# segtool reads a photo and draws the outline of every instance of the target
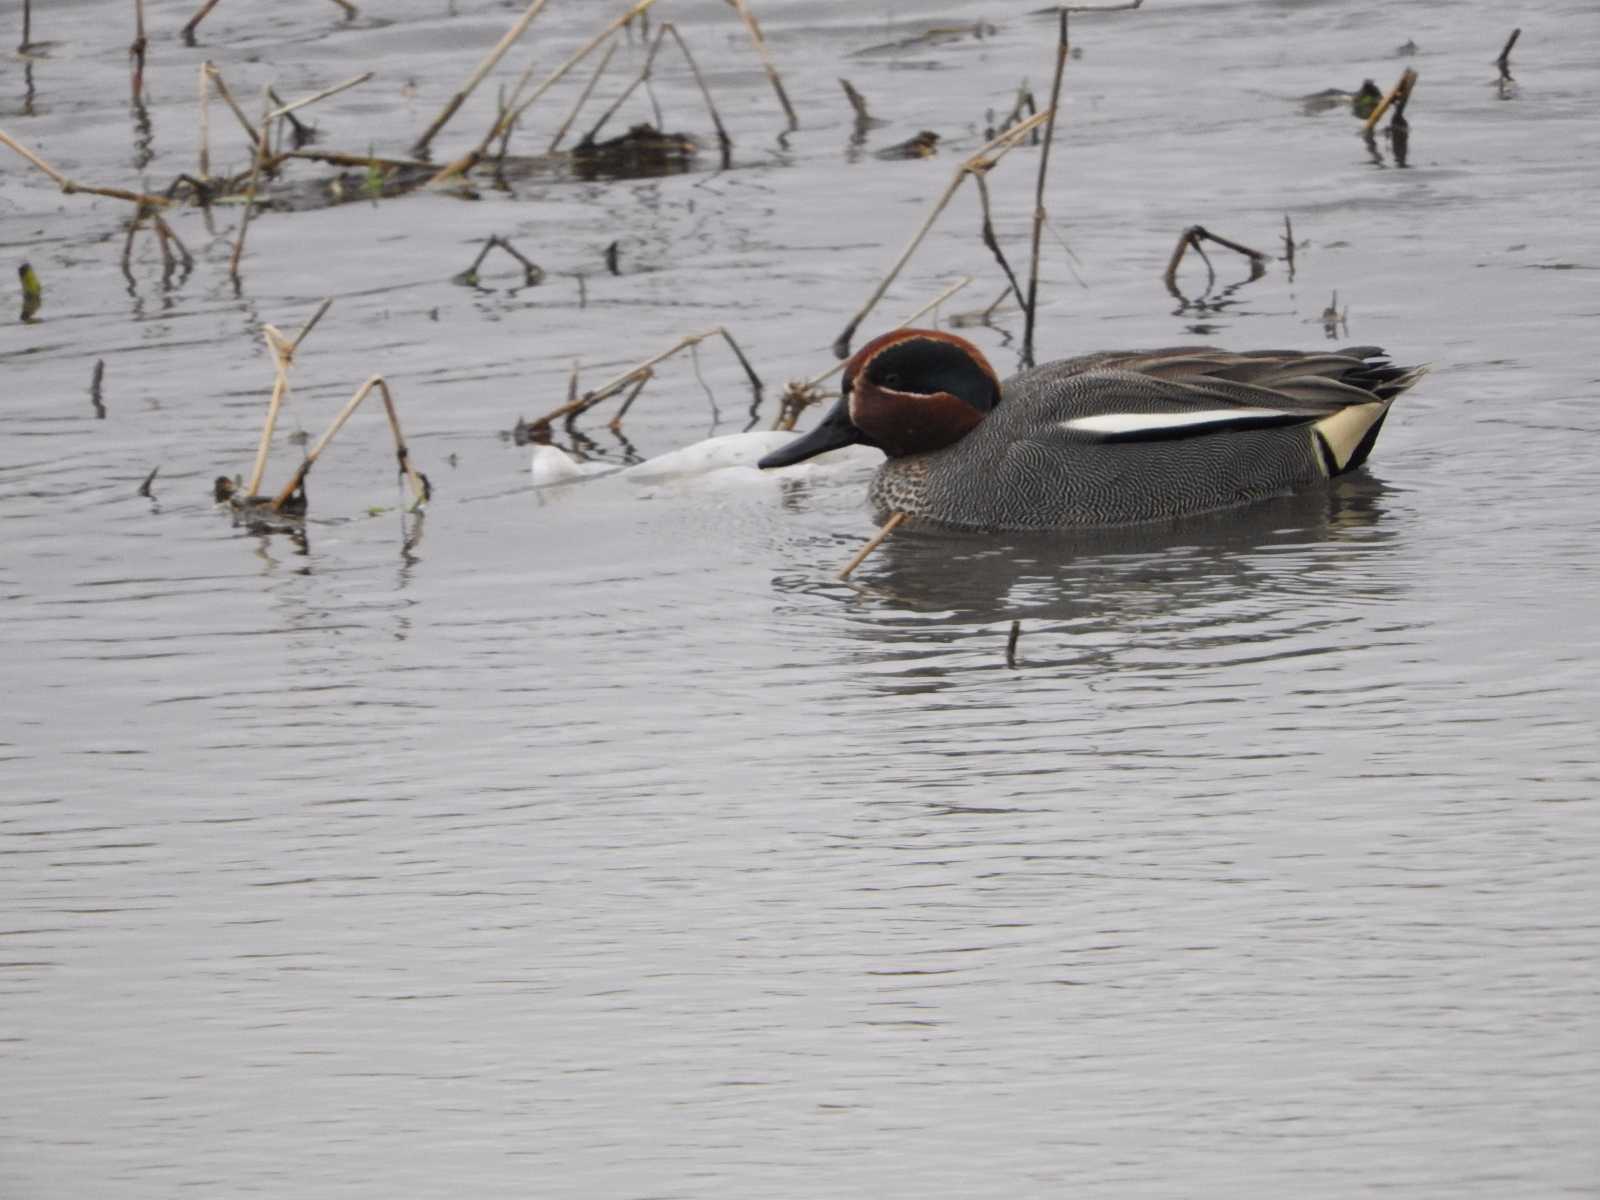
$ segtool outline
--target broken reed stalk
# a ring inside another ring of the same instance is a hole
[[[835,578],[840,581],[847,580],[851,573],[901,524],[908,519],[908,514],[898,510],[892,514],[884,524],[837,573]]]
[[[1027,298],[1023,305],[1025,313],[1020,365],[1025,369],[1034,366],[1034,335],[1036,324],[1041,237],[1046,215],[1044,200],[1045,187],[1065,65],[1069,55],[1068,14],[1064,8],[1060,13],[1057,53],[1051,96],[1037,178],[1031,240],[1029,282]]]
[[[347,0],[332,0],[345,14],[346,20],[353,20],[359,15],[359,11],[355,5]]]
[[[262,104],[263,117],[261,134],[256,144],[256,150],[246,188],[246,201],[241,217],[237,236],[230,260],[229,273],[236,286],[240,283],[239,266],[246,234],[254,212],[257,187],[264,160],[269,156],[266,115],[269,110],[270,100],[263,87]]]
[[[132,65],[131,88],[131,98],[133,103],[138,103],[143,90],[143,77],[148,43],[145,31],[144,12],[144,0],[135,0],[136,31],[135,38],[130,47],[129,52]]]
[[[208,61],[201,64],[198,76],[199,136],[198,170],[199,180],[204,181],[210,180],[209,123],[210,75],[213,66]]]
[[[662,27],[662,31],[670,31],[680,50],[702,95],[718,137],[719,147],[723,153],[725,166],[727,153],[732,148],[732,140],[728,134],[703,77],[696,62],[675,25],[666,22]]]
[[[279,413],[288,391],[288,372],[296,352],[305,339],[331,306],[333,297],[324,299],[310,318],[304,323],[292,342],[287,340],[277,328],[269,324],[263,326],[263,334],[275,365],[275,379],[249,482],[243,493],[246,502],[258,495]]]
[[[599,119],[588,131],[580,141],[584,144],[592,143],[600,131],[640,86],[646,84],[670,23],[662,26],[651,41],[643,64],[639,72],[621,93],[603,113]]]
[[[980,172],[973,177],[979,193],[983,217],[981,229],[981,236],[985,245],[996,258],[1020,304],[1025,304],[1020,285],[1000,246],[993,226],[989,193],[985,175]]]
[[[207,71],[219,94],[228,106],[246,133],[253,145],[260,144],[263,135],[250,121],[236,101],[216,66],[208,61],[201,68]]]
[[[556,150],[580,112],[588,101],[600,79],[606,72],[617,50],[619,43],[613,36],[598,66],[591,76],[568,115],[558,129],[547,149],[547,154],[553,154]]]
[[[545,5],[548,0],[532,0],[529,6],[480,63],[460,89],[453,95],[411,149],[415,157],[424,157],[432,140],[455,114],[469,96],[523,34]]]
[[[1285,212],[1284,219],[1285,231],[1283,237],[1285,252],[1284,258],[1287,264],[1288,278],[1292,282],[1294,277],[1295,263],[1295,246],[1292,225],[1289,215]]]
[[[204,0],[202,6],[182,29],[180,34],[186,46],[194,47],[195,43],[195,29],[211,11],[220,0]]]
[[[80,193],[99,195],[122,200],[141,205],[163,207],[173,203],[170,199],[114,187],[103,187],[79,183],[73,180],[31,150],[0,129],[0,142],[28,161],[57,183],[63,193],[69,194]]]
[[[1363,127],[1363,135],[1370,135],[1382,117],[1390,107],[1398,102],[1400,108],[1396,111],[1403,111],[1404,106],[1417,79],[1417,73],[1414,69],[1407,67],[1395,86],[1379,103],[1368,118]]]
[[[469,171],[483,159],[490,145],[517,121],[525,111],[585,58],[608,39],[615,31],[652,6],[657,0],[637,0],[633,7],[610,22],[586,44],[566,59],[539,84],[528,98],[519,102],[521,94],[532,74],[534,66],[531,62],[520,78],[507,104],[487,133],[476,147],[435,174],[428,182],[428,186],[438,186]]]
[[[1034,116],[997,136],[958,166],[950,183],[937,200],[921,227],[915,232],[897,260],[861,308],[850,320],[833,345],[834,355],[841,360],[849,357],[850,342],[862,321],[882,297],[906,264],[967,176],[987,172],[1011,149],[1050,115],[1053,109]]]
[[[282,105],[272,110],[268,115],[268,120],[286,116],[300,109],[366,82],[374,77],[375,72],[370,70],[359,75],[316,93]]]
[[[840,77],[839,81],[854,112],[857,125],[871,125],[874,120],[871,116],[865,99],[853,85],[846,79]]]
[[[1021,627],[1019,619],[1014,619],[1011,624],[1008,636],[1005,656],[1006,666],[1013,669],[1017,666],[1017,648],[1020,637]]]
[[[31,44],[31,0],[24,0],[23,13],[22,39],[18,46],[18,53],[23,54],[27,53]]]
[[[747,28],[771,84],[787,117],[790,131],[799,129],[798,119],[771,56],[758,22],[745,0],[727,0],[736,10]]]
[[[269,324],[263,327],[263,335],[274,360],[275,379],[250,476],[244,492],[245,501],[249,501],[258,495],[267,462],[272,438],[282,404],[288,390],[288,373],[292,352],[291,346],[276,327]]]
[[[276,513],[303,484],[305,478],[327,446],[373,389],[378,389],[386,409],[390,426],[395,439],[398,460],[410,483],[416,498],[414,508],[419,508],[429,498],[430,490],[412,466],[393,399],[386,381],[381,375],[373,375],[361,386],[336,416],[328,429],[308,453],[289,481],[270,503],[270,508]]]
[[[630,368],[601,386],[563,404],[541,417],[527,424],[529,429],[548,429],[555,419],[577,417],[595,405],[633,385],[642,378],[653,374],[653,368],[668,358],[709,338],[720,335],[734,353],[758,396],[765,387],[735,339],[725,327],[717,326],[696,334],[687,335],[669,348]]]
[[[1182,232],[1164,274],[1164,279],[1169,289],[1178,294],[1176,286],[1176,274],[1178,267],[1187,251],[1193,248],[1205,262],[1213,280],[1215,275],[1201,245],[1202,241],[1212,241],[1249,258],[1252,264],[1252,278],[1257,278],[1263,271],[1267,256],[1261,252],[1210,232],[1200,225],[1194,225],[1187,228]]]
[[[1512,31],[1495,62],[1503,78],[1510,79],[1509,63],[1510,53],[1521,35],[1521,30],[1518,26]]]

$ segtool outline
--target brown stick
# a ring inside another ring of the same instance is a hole
[[[220,0],[204,0],[202,6],[182,29],[180,34],[185,45],[192,47],[196,44],[195,39],[195,31],[200,22],[206,17]]]
[[[136,20],[136,35],[129,51],[132,62],[131,97],[133,102],[137,103],[143,90],[143,77],[147,46],[144,18],[144,0],[135,0]]]
[[[80,193],[99,195],[122,200],[144,206],[164,207],[172,203],[171,199],[113,187],[103,187],[84,184],[74,181],[31,150],[0,129],[0,142],[31,163],[57,183],[63,193],[69,194]]]
[[[363,384],[335,417],[331,425],[309,452],[288,483],[271,501],[270,506],[273,511],[278,511],[302,485],[305,478],[332,439],[353,414],[358,406],[374,388],[378,389],[385,405],[391,429],[395,438],[398,459],[411,484],[416,498],[415,507],[419,507],[429,496],[430,490],[411,464],[398,417],[388,385],[381,375],[374,375]]]
[[[513,91],[511,99],[478,146],[442,169],[428,182],[428,186],[437,186],[471,170],[485,155],[489,146],[550,88],[622,26],[653,5],[657,0],[638,0],[629,11],[614,19],[587,43],[567,59],[542,81],[527,100],[517,103],[522,91],[531,76],[534,64],[530,63]]]
[[[973,177],[979,192],[983,218],[981,230],[981,236],[985,245],[996,258],[1020,304],[1025,303],[1019,283],[999,244],[992,221],[990,198],[985,175],[980,172]]]
[[[849,81],[841,77],[839,81],[855,114],[856,122],[860,125],[867,125],[873,122],[865,99]]]
[[[1504,78],[1510,78],[1509,65],[1509,56],[1521,33],[1521,28],[1517,27],[1512,31],[1495,63]]]
[[[1013,620],[1008,635],[1005,658],[1007,668],[1015,669],[1017,665],[1017,650],[1021,629],[1020,620]]]
[[[891,515],[885,523],[877,532],[838,572],[834,578],[842,582],[897,528],[908,518],[908,513],[897,511]]]
[[[1363,128],[1363,134],[1370,134],[1391,105],[1399,101],[1402,109],[1417,78],[1417,73],[1414,69],[1406,68],[1396,85],[1380,102],[1370,115]]]
[[[1057,53],[1051,98],[1036,184],[1035,205],[1032,228],[1028,295],[1024,305],[1025,312],[1024,335],[1019,365],[1025,369],[1034,366],[1034,334],[1036,323],[1041,236],[1046,214],[1044,203],[1045,186],[1065,64],[1069,55],[1068,14],[1064,8],[1060,13]]]
[[[460,89],[453,95],[412,148],[412,154],[418,158],[425,155],[432,140],[457,111],[475,89],[523,34],[548,0],[532,0],[528,7],[479,64]]]
[[[616,52],[619,42],[613,37],[600,63],[588,81],[570,112],[557,131],[547,149],[547,153],[554,153],[576,118],[590,97],[595,87],[608,68]]]
[[[771,84],[787,117],[791,131],[799,128],[798,118],[789,100],[758,23],[745,0],[726,0],[734,7],[745,24]]]
[[[18,46],[18,52],[26,55],[31,44],[31,0],[24,0],[23,13],[22,39]]]
[[[850,342],[861,322],[883,296],[920,244],[967,175],[989,171],[999,159],[1049,116],[1048,111],[1036,115],[997,136],[978,150],[973,156],[958,166],[950,183],[938,199],[921,227],[915,232],[897,260],[863,306],[850,320],[832,346],[836,358],[848,359]]]
[[[258,141],[247,185],[245,206],[241,218],[237,236],[230,260],[229,274],[237,286],[239,280],[239,265],[242,254],[246,233],[254,211],[257,186],[263,163],[268,153],[265,116],[269,108],[270,102],[264,87],[262,99],[263,117],[262,134]]]
[[[202,182],[210,179],[209,125],[210,72],[211,66],[210,62],[202,62],[198,75],[199,131],[198,175]]]
[[[1295,259],[1295,244],[1290,216],[1285,212],[1284,219],[1285,231],[1283,237],[1285,248],[1285,259],[1287,263],[1289,281],[1294,279]]]
[[[218,69],[209,61],[204,64],[202,69],[207,71],[218,92],[240,123],[253,145],[261,143],[262,134],[250,121],[233,97]]]
[[[313,94],[283,105],[271,111],[268,115],[268,119],[283,117],[297,110],[368,81],[374,77],[375,72],[370,70],[343,82]]]
[[[243,494],[246,501],[256,497],[265,471],[273,435],[281,407],[288,390],[288,373],[293,349],[276,327],[269,324],[263,327],[263,335],[274,360],[275,379],[249,480]]]
[[[704,79],[697,64],[675,25],[671,23],[666,23],[661,27],[665,31],[670,31],[691,71],[701,93],[717,134],[720,147],[723,153],[725,166],[727,153],[732,148],[732,141],[726,130]]]

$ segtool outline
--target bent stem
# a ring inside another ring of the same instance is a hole
[[[83,184],[73,180],[30,149],[0,129],[0,142],[28,161],[57,183],[63,193],[69,194],[78,193],[100,195],[145,206],[164,207],[174,202],[170,199],[114,187],[105,187]]]
[[[840,359],[849,358],[851,340],[863,319],[869,314],[910,259],[966,177],[990,170],[1003,156],[1053,113],[1053,109],[1037,114],[995,137],[959,166],[922,225],[913,235],[899,257],[862,307],[851,319],[833,344],[834,355]]]
[[[1024,333],[1020,365],[1025,369],[1034,365],[1034,334],[1036,323],[1041,236],[1047,213],[1044,204],[1045,187],[1065,65],[1069,55],[1068,10],[1063,8],[1060,14],[1057,53],[1051,96],[1035,191],[1035,207],[1032,227],[1028,294],[1023,306],[1025,310]]]
[[[469,96],[523,34],[548,0],[533,0],[526,10],[479,64],[463,85],[449,100],[412,148],[412,154],[418,158],[425,155],[432,140],[454,115]]]
[[[835,578],[840,581],[847,580],[851,573],[908,518],[908,514],[902,511],[897,511],[891,515],[885,523],[876,533],[837,573]]]
[[[726,0],[730,5],[735,8],[745,25],[760,58],[768,78],[788,119],[790,131],[798,130],[799,125],[797,116],[787,95],[758,23],[745,0]]]
[[[414,508],[419,508],[429,497],[431,491],[412,466],[390,390],[382,375],[373,375],[361,386],[336,416],[328,429],[311,449],[290,480],[271,502],[270,508],[277,512],[303,484],[305,478],[328,445],[371,391],[378,389],[385,405],[391,430],[395,438],[398,459],[411,484],[416,498]]]

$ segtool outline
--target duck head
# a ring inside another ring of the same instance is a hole
[[[864,345],[845,365],[841,399],[811,431],[760,460],[761,468],[788,466],[833,449],[862,443],[882,450],[890,459],[944,449],[960,440],[1000,402],[1000,379],[980,351],[965,339],[941,331],[906,329],[885,334]]]

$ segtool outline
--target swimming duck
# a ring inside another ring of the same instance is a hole
[[[868,494],[879,514],[900,511],[933,523],[965,529],[1017,530],[1133,524],[1231,508],[1310,486],[1361,466],[1370,452],[1393,400],[1426,370],[1392,365],[1379,347],[1359,346],[1331,352],[1261,351],[1235,353],[1207,347],[1101,352],[1033,367],[1002,382],[979,350],[962,337],[939,331],[908,329],[884,334],[862,347],[845,366],[841,399],[816,427],[760,460],[762,468],[782,467],[842,446],[863,442],[886,453]]]

